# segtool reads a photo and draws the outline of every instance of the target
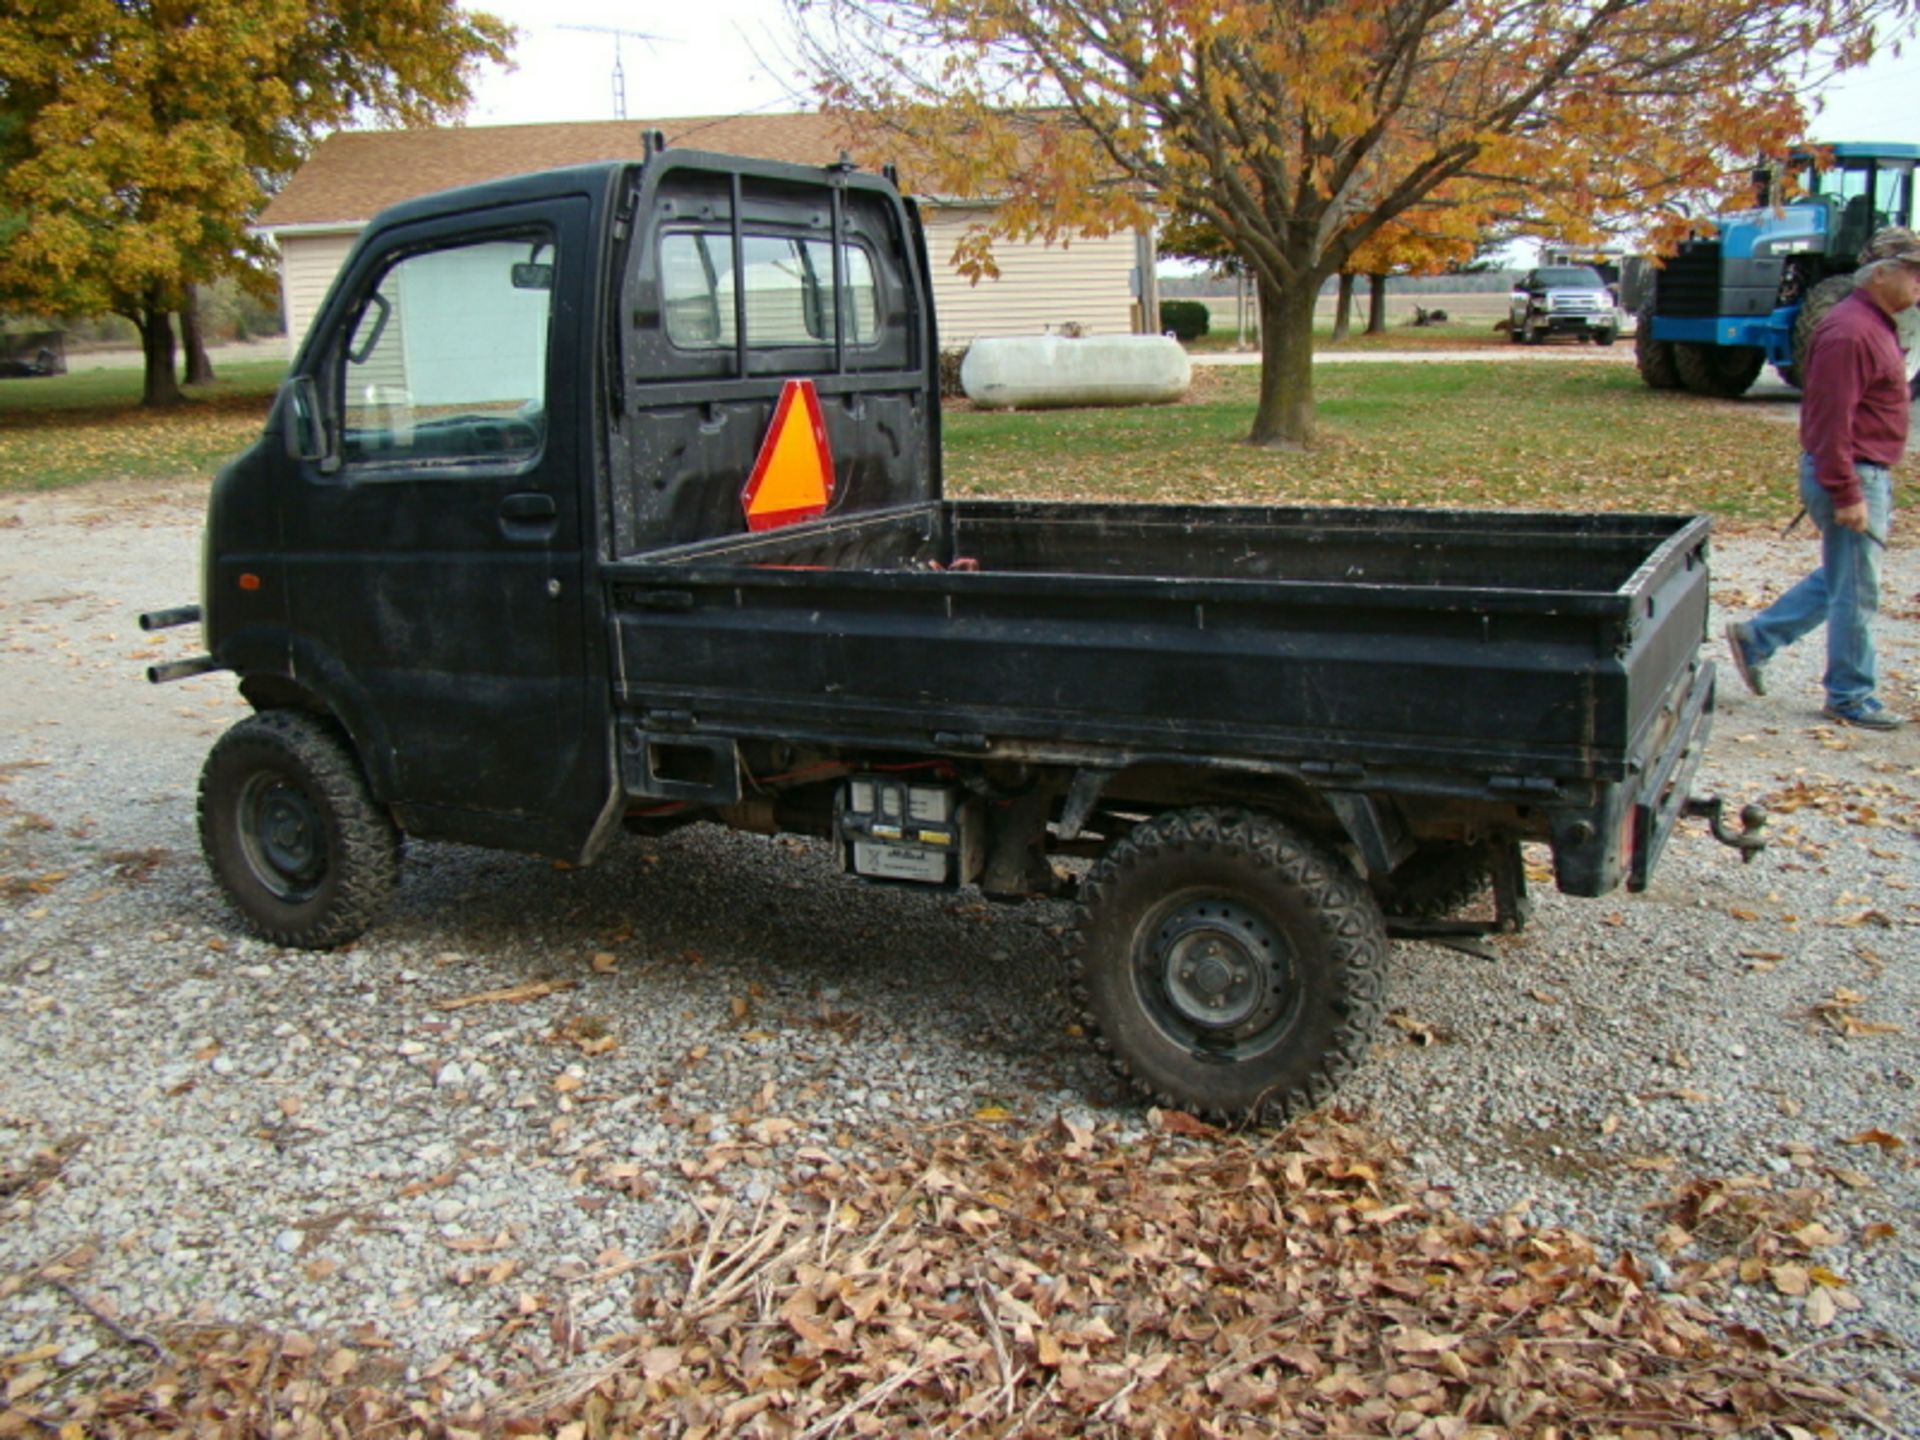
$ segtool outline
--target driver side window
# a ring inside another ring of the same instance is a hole
[[[555,253],[550,237],[525,234],[407,254],[385,269],[353,320],[340,361],[341,459],[349,465],[374,466],[469,462],[516,462],[538,455],[545,443],[545,393]]]

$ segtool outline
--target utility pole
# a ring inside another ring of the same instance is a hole
[[[611,26],[584,24],[557,24],[556,29],[613,35],[615,39],[615,53],[612,71],[612,94],[615,120],[627,119],[624,71],[621,45],[624,38],[631,38],[649,44],[660,37],[644,32]]]

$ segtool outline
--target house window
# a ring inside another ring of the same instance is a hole
[[[731,237],[726,231],[672,232],[662,239],[660,258],[665,326],[669,341],[682,350],[732,349],[736,344],[737,284],[744,289],[747,343],[751,349],[833,344],[834,340],[835,288],[832,245],[825,241],[765,235],[743,236],[741,280],[736,275]],[[879,316],[872,261],[864,247],[843,243],[841,250],[844,284],[841,323],[847,345],[871,345],[878,335]]]
[[[354,319],[341,361],[342,459],[369,465],[472,461],[519,461],[538,455],[545,441],[545,392],[555,254],[549,238],[529,234],[406,254],[383,272]]]

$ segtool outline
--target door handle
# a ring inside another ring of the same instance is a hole
[[[550,520],[556,517],[557,511],[556,503],[551,495],[538,492],[522,492],[509,495],[501,502],[499,513],[502,519],[509,522],[520,521]]]
[[[539,543],[551,540],[557,528],[557,506],[553,496],[538,492],[519,492],[502,498],[498,512],[501,534],[509,541],[525,543]]]

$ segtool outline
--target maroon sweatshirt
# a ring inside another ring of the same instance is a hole
[[[1862,490],[1854,468],[1856,460],[1890,467],[1900,460],[1907,436],[1911,401],[1893,319],[1865,291],[1857,289],[1840,302],[1819,322],[1809,349],[1800,415],[1801,447],[1814,458],[1816,476],[1837,509],[1862,504]]]

